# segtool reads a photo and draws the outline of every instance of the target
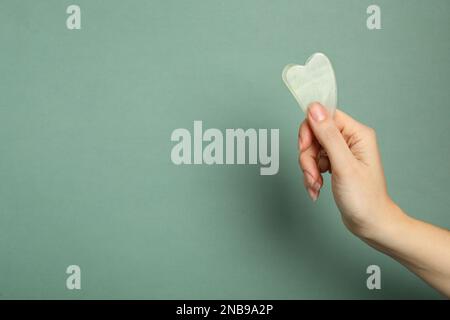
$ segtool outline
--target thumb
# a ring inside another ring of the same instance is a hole
[[[309,105],[307,114],[308,122],[316,138],[327,153],[333,172],[340,171],[350,164],[354,157],[336,124],[331,116],[327,111],[320,103],[315,102]]]

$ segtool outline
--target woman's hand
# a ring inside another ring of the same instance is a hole
[[[307,118],[301,125],[299,131],[299,147],[300,153],[299,160],[300,166],[304,173],[304,182],[310,196],[314,201],[318,198],[323,182],[321,173],[328,171],[332,173],[331,177],[333,194],[345,224],[356,235],[365,237],[389,220],[393,218],[386,215],[385,207],[392,205],[386,189],[385,179],[377,144],[374,130],[358,122],[338,109],[333,119],[328,113],[326,109],[318,103],[314,103],[309,106]]]
[[[450,298],[450,231],[412,218],[405,214],[388,196],[383,170],[374,130],[356,121],[338,109],[332,118],[318,102],[309,105],[307,119],[301,125],[299,131],[299,162],[304,174],[304,182],[309,194],[314,201],[318,198],[323,182],[321,174],[327,171],[331,173],[332,190],[335,201],[341,213],[344,222],[348,229],[375,248],[393,257],[438,290]]]

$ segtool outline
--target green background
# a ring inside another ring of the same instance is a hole
[[[441,297],[398,263],[365,245],[345,229],[332,199],[328,176],[321,197],[315,205],[308,198],[297,163],[297,129],[304,116],[281,80],[281,72],[286,63],[303,63],[314,51],[327,53],[337,73],[339,108],[377,130],[390,194],[410,215],[449,228],[449,162],[450,1],[375,1],[381,8],[382,30],[369,31],[366,27],[366,8],[374,1],[215,1],[86,1],[0,1],[0,298],[148,298],[152,299],[247,298],[295,299],[300,298],[437,298]],[[193,130],[193,120],[203,120],[204,128],[280,128],[280,172],[274,176],[259,176],[259,166],[176,166],[170,161],[171,132],[178,127]],[[382,290],[369,291],[366,287],[366,267],[372,263],[382,267]],[[75,3],[81,6],[82,29],[71,31],[66,28],[66,6]],[[82,269],[82,290],[67,290],[65,268],[74,263]]]

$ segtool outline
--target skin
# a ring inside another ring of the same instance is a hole
[[[410,217],[394,203],[387,191],[384,173],[374,130],[358,122],[340,110],[336,110],[335,117],[331,117],[319,103],[313,103],[309,106],[307,117],[299,129],[299,163],[304,175],[304,185],[312,200],[316,202],[323,184],[322,174],[330,171],[333,196],[345,226],[355,235],[374,248],[394,258],[448,298],[450,298],[450,231]]]

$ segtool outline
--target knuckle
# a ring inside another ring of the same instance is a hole
[[[376,132],[374,128],[370,127],[365,127],[365,132],[368,137],[374,139],[376,139]]]
[[[305,158],[304,154],[299,154],[298,159],[298,163],[301,168],[302,166],[302,165],[304,162],[304,156]]]
[[[305,153],[301,153],[298,158],[298,162],[301,167],[304,167],[307,162],[307,157],[308,157]]]

